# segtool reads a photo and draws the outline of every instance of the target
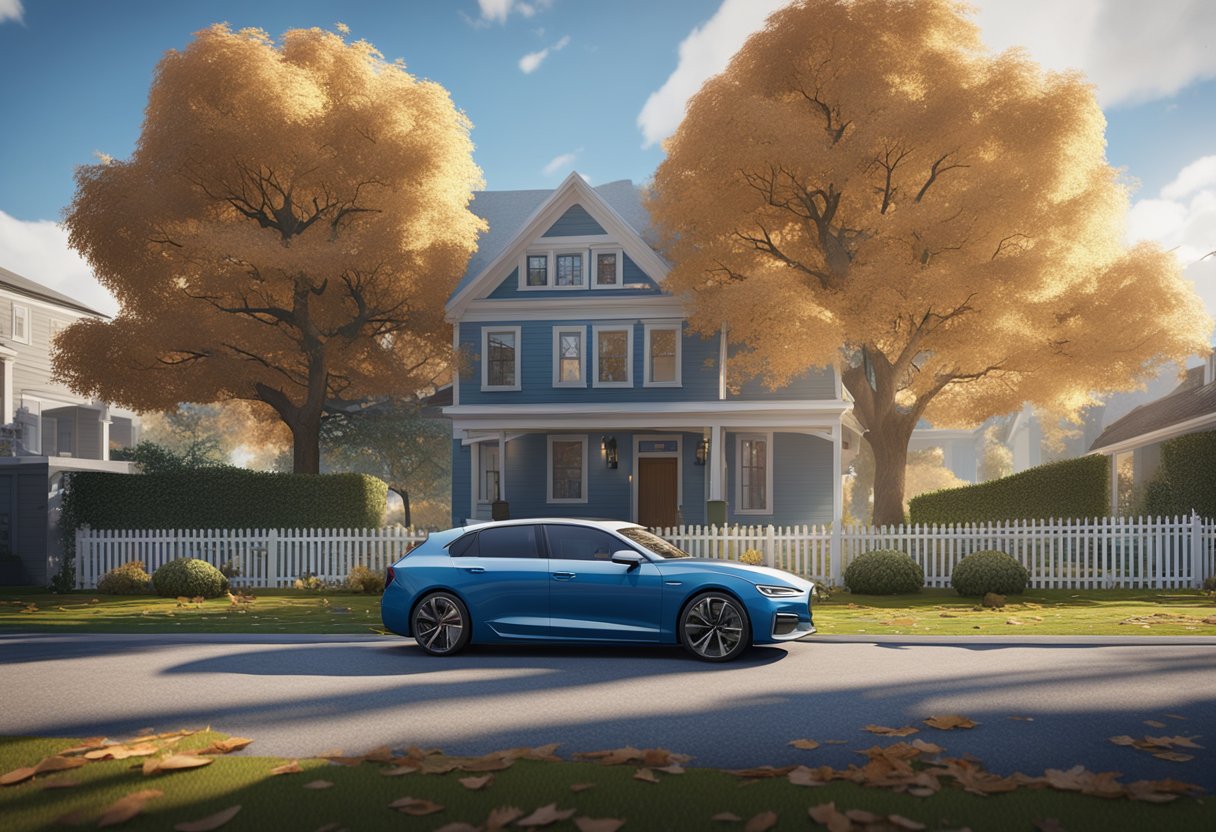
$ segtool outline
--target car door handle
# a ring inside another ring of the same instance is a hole
[[[555,580],[571,580],[576,577],[576,573],[565,571],[552,572],[552,575]]]
[[[484,567],[476,566],[470,567],[462,567],[467,573],[476,574],[481,574],[486,571]]]

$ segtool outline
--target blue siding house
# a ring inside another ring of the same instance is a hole
[[[592,187],[573,173],[555,190],[479,192],[471,206],[490,226],[445,310],[463,361],[444,414],[452,421],[453,520],[490,519],[495,503],[512,517],[563,516],[629,519],[651,527],[711,523],[783,525],[832,522],[842,516],[841,473],[859,439],[834,370],[813,371],[774,392],[755,382],[733,384],[726,374],[727,333],[704,338],[689,329],[682,301],[663,290],[669,266],[655,249],[640,190],[627,180]]]

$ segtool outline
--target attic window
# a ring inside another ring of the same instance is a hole
[[[528,255],[526,259],[527,271],[527,286],[532,287],[544,287],[548,285],[548,256],[544,254],[538,255]]]
[[[620,288],[623,284],[623,252],[618,249],[615,250],[592,250],[592,286],[597,289],[608,288]]]

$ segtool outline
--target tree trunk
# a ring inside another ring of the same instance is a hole
[[[321,418],[321,413],[318,409],[315,413],[301,413],[289,424],[293,437],[293,474],[319,474],[320,460],[319,442]]]
[[[908,438],[892,432],[880,432],[871,430],[867,433],[866,438],[873,452],[875,461],[873,525],[896,525],[905,522],[904,501]]]
[[[865,351],[865,361],[859,365],[846,367],[842,374],[842,382],[854,398],[854,414],[865,430],[864,437],[873,452],[875,466],[874,477],[874,503],[872,523],[876,525],[895,525],[904,523],[903,500],[904,496],[908,445],[920,411],[908,412],[899,408],[895,401],[896,387],[891,365],[881,352],[871,349]]]

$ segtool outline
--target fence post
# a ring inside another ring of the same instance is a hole
[[[89,532],[89,528],[86,524],[77,528],[74,539],[75,551],[76,583],[78,589],[86,588],[86,577],[93,575],[91,565],[87,566],[89,576],[86,576],[86,566],[84,553],[86,549],[85,539]]]
[[[765,534],[764,551],[765,563],[767,567],[775,567],[775,529],[773,525],[769,524],[766,529]]]
[[[1197,588],[1201,587],[1203,580],[1201,562],[1204,548],[1202,519],[1194,509],[1192,509],[1189,560],[1189,567],[1192,587]]]
[[[840,518],[835,518],[832,524],[829,548],[829,564],[830,586],[841,586],[842,576],[842,522]]]
[[[279,569],[278,546],[278,529],[268,529],[266,548],[266,580],[269,587],[274,588],[278,586]]]

